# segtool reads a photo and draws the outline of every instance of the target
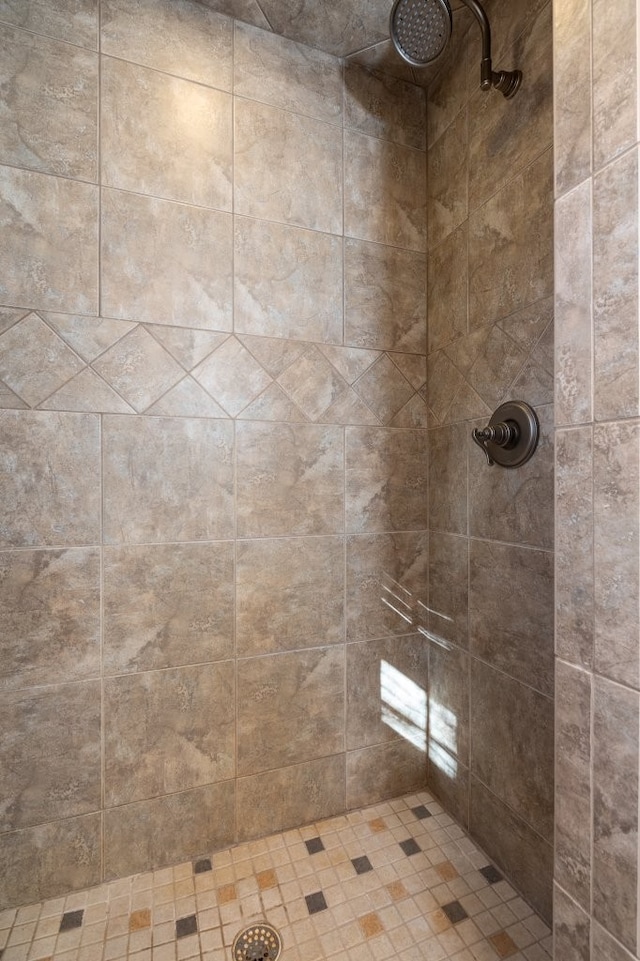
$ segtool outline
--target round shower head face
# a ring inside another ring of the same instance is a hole
[[[396,0],[392,9],[390,19],[390,34],[397,51],[406,61],[415,66],[424,66],[436,60],[445,48],[452,31],[452,12],[447,0]]]

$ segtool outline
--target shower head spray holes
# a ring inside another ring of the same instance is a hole
[[[396,0],[390,16],[390,34],[395,47],[403,58],[414,65],[421,66],[434,61],[443,51],[451,35],[452,27],[452,12],[447,0]]]

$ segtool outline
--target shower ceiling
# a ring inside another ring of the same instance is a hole
[[[206,6],[260,27],[271,30],[283,36],[315,47],[340,57],[344,57],[384,41],[389,41],[389,17],[392,0],[199,0]]]

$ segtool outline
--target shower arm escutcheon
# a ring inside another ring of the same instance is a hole
[[[517,93],[522,81],[522,74],[521,70],[494,72],[492,68],[491,47],[491,30],[488,18],[481,4],[475,0],[462,0],[472,12],[479,23],[482,39],[481,80],[480,86],[483,91],[487,91],[494,87],[502,93],[506,99],[510,99]]]
[[[539,422],[533,409],[523,401],[511,401],[502,405],[494,412],[487,427],[481,429],[476,427],[472,432],[472,439],[483,449],[489,466],[496,464],[508,468],[519,467],[529,460],[537,447],[539,436]]]

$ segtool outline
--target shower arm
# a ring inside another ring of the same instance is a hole
[[[520,70],[494,72],[492,68],[491,47],[491,29],[486,13],[478,0],[462,0],[472,12],[476,18],[480,27],[482,38],[481,81],[480,86],[483,91],[487,91],[494,87],[503,93],[504,97],[509,99],[514,96],[520,85],[522,78],[522,74]]]

